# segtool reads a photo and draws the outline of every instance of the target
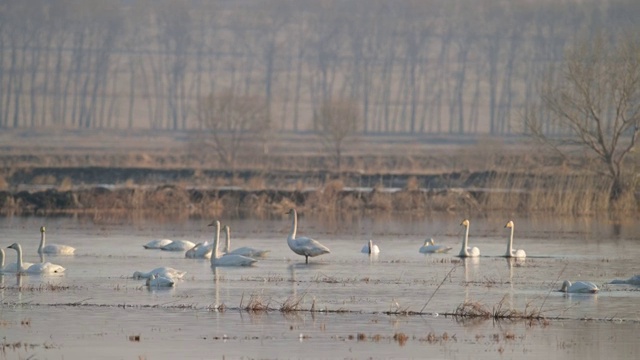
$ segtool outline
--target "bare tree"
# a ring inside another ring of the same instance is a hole
[[[257,139],[260,140],[268,124],[268,115],[264,101],[252,96],[238,95],[228,90],[218,94],[211,94],[198,102],[198,119],[208,132],[203,144],[213,148],[222,164],[235,170],[240,152],[250,146],[250,141]]]
[[[315,122],[318,127],[318,134],[325,148],[332,153],[335,158],[337,172],[341,173],[341,163],[344,147],[346,140],[352,137],[359,130],[361,121],[360,112],[355,101],[349,100],[326,100],[317,111]]]
[[[636,36],[604,34],[600,33],[589,39],[585,39],[568,49],[560,67],[558,76],[550,76],[543,84],[540,90],[540,103],[530,106],[525,115],[525,125],[534,137],[551,146],[568,159],[568,150],[576,147],[597,160],[600,165],[599,172],[611,179],[610,199],[615,201],[629,188],[625,180],[623,161],[636,146],[640,125],[640,39]],[[552,121],[559,130],[559,135],[549,135],[545,130],[545,121]]]

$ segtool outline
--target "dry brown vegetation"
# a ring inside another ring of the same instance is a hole
[[[317,141],[303,135],[283,139],[274,147],[267,163],[245,155],[238,159],[238,169],[232,173],[213,155],[193,153],[184,138],[135,134],[124,135],[87,133],[88,139],[72,135],[53,141],[36,137],[39,146],[31,148],[18,141],[20,132],[0,135],[0,140],[6,141],[8,150],[0,156],[0,214],[83,214],[103,218],[162,216],[177,218],[218,216],[223,213],[241,216],[267,217],[276,215],[293,206],[305,212],[335,214],[386,214],[398,212],[410,212],[419,216],[433,212],[473,213],[478,212],[507,212],[579,215],[603,214],[612,210],[632,217],[640,208],[637,171],[638,155],[630,157],[627,164],[633,176],[626,181],[635,189],[613,204],[608,195],[608,181],[591,170],[590,163],[582,163],[580,169],[566,166],[563,159],[516,141],[476,139],[469,144],[460,139],[429,138],[430,143],[417,137],[396,137],[364,139],[344,152],[345,172],[334,173],[332,158],[313,152],[321,148]],[[115,142],[115,147],[104,149],[100,144]],[[146,136],[158,142],[150,148]],[[102,187],[97,184],[110,184],[116,187]]]

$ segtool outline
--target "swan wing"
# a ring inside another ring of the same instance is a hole
[[[598,288],[594,283],[585,281],[577,281],[570,286],[568,292],[573,293],[594,293],[598,292]]]
[[[262,250],[249,247],[242,247],[233,250],[229,252],[225,255],[240,255],[252,258],[259,258],[264,257],[271,251],[269,250]]]
[[[312,257],[328,253],[330,253],[329,248],[323,245],[319,242],[313,239],[305,237],[301,237],[294,239],[290,242],[290,246],[292,250],[296,253],[300,255],[308,256]]]
[[[228,254],[230,255],[225,255],[214,259],[212,263],[213,266],[250,266],[258,260],[244,256],[240,255]]]
[[[173,240],[167,239],[156,239],[148,242],[148,243],[142,246],[146,249],[159,249],[173,242]]]

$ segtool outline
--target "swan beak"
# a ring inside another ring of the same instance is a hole
[[[215,226],[215,221],[212,222],[206,226]]]

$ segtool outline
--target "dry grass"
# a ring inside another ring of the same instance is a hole
[[[501,320],[543,320],[545,318],[539,310],[540,309],[533,308],[529,302],[522,311],[505,306],[506,295],[499,303],[490,308],[479,302],[473,301],[466,301],[458,306],[452,314],[447,314],[459,318],[475,318]]]

